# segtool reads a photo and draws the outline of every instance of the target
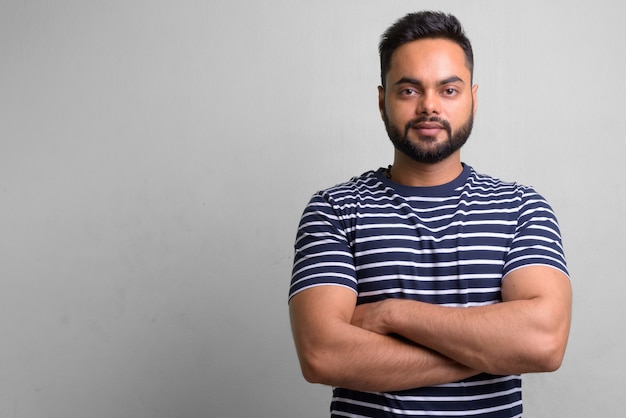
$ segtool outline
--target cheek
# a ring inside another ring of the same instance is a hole
[[[451,110],[450,117],[451,118],[458,123],[464,123],[468,118],[473,116],[474,108],[472,102],[467,103],[463,103],[450,109]]]
[[[388,119],[393,122],[403,124],[415,117],[415,106],[404,102],[387,102],[385,108]]]

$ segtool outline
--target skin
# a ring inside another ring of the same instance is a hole
[[[465,56],[462,49],[454,42],[442,39],[424,39],[403,44],[392,54],[391,66],[386,78],[386,89],[378,87],[379,107],[382,119],[399,130],[404,131],[406,123],[420,117],[436,117],[449,121],[453,133],[475,116],[477,108],[477,85],[472,85],[471,74],[465,63]],[[444,184],[456,178],[462,171],[460,149],[444,160],[434,164],[416,161],[396,148],[392,170],[392,177],[396,183],[411,186],[432,186]],[[415,146],[428,150],[441,145],[448,137],[448,133],[443,129],[428,130],[417,127],[408,131],[408,138]]]
[[[483,372],[510,374],[556,370],[562,362],[571,322],[571,289],[569,279],[557,269],[541,266],[518,268],[502,280],[503,303],[481,307],[451,308],[414,301],[393,299],[357,306],[355,291],[338,286],[321,286],[302,291],[290,300],[290,314],[294,339],[304,377],[311,382],[367,391],[393,391],[453,382]],[[473,86],[462,49],[455,43],[441,39],[424,39],[405,44],[394,52],[390,69],[386,77],[386,90],[379,86],[379,108],[383,119],[403,132],[408,121],[425,116],[448,120],[453,135],[476,113],[477,86]],[[434,186],[453,181],[462,171],[459,149],[436,163],[421,162],[396,149],[391,173],[393,182],[411,186]],[[432,125],[417,125],[409,129],[407,136],[414,146],[429,151],[450,139],[447,130]]]
[[[568,337],[571,317],[571,292],[569,279],[558,270],[549,267],[533,266],[518,269],[508,274],[502,282],[503,303],[486,306],[467,308],[450,308],[409,300],[388,300],[356,307],[351,324],[382,334],[395,333],[432,349],[471,368],[498,375],[556,371],[560,367],[564,354]]]

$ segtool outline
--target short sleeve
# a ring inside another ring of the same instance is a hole
[[[531,188],[526,187],[521,190],[521,203],[518,214],[518,223],[513,240],[505,261],[503,274],[503,278],[510,272],[521,267],[532,265],[544,265],[554,267],[569,276],[559,226],[554,212],[546,200]]]
[[[342,286],[352,289],[356,292],[357,285],[354,261],[349,242],[339,215],[331,203],[330,198],[322,193],[318,193],[312,197],[302,215],[296,237],[293,270],[289,295],[289,299],[299,292],[312,287],[323,285],[335,285]]]

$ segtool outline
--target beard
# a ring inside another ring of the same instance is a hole
[[[451,126],[448,121],[435,116],[427,117],[425,116],[411,120],[405,124],[404,133],[397,126],[390,123],[386,110],[384,116],[385,127],[389,137],[395,148],[415,161],[421,163],[433,164],[441,161],[453,154],[465,144],[471,133],[473,125],[473,115],[471,112],[465,123],[458,128],[455,132],[452,132]],[[407,136],[414,125],[424,122],[432,122],[439,123],[447,133],[447,138],[440,143],[436,143],[437,139],[431,136],[421,136],[418,140],[414,142]]]

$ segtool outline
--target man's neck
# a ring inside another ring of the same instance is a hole
[[[451,182],[459,176],[463,169],[460,159],[460,152],[458,151],[446,159],[434,164],[418,163],[401,153],[396,151],[393,165],[391,169],[391,180],[402,185],[417,187],[428,187],[437,186]]]

